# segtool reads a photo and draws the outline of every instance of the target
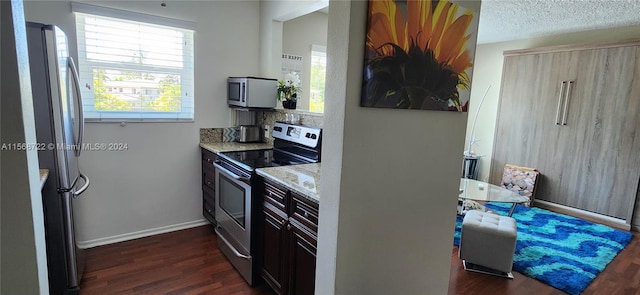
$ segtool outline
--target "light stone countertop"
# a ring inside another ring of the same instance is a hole
[[[42,189],[48,177],[49,171],[48,169],[39,169],[39,173],[40,183],[41,189]]]
[[[214,153],[226,152],[235,151],[257,150],[264,149],[269,149],[273,147],[272,144],[264,143],[249,143],[227,142],[222,143],[200,143],[200,147],[204,148]]]
[[[288,166],[274,167],[256,169],[257,174],[265,178],[282,185],[289,189],[306,197],[312,202],[319,203],[320,199],[320,173],[321,163],[314,163],[312,164],[292,165]]]

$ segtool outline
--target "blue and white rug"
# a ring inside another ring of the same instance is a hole
[[[569,294],[580,294],[593,280],[634,237],[631,233],[569,216],[538,208],[531,208],[519,205],[512,216],[517,222],[517,239],[513,270],[534,278]],[[487,203],[486,207],[499,214],[506,216],[511,204],[502,203]],[[461,224],[462,218],[457,216],[454,245],[459,245]]]

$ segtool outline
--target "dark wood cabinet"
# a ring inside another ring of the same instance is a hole
[[[211,223],[215,225],[216,224],[215,217],[215,169],[213,164],[217,157],[216,154],[203,148],[201,149],[202,159],[202,183],[203,205],[203,216]]]
[[[286,227],[288,220],[287,216],[270,205],[265,204],[263,208],[263,218],[262,222],[263,236],[262,254],[263,260],[263,264],[261,270],[261,275],[270,286],[279,294],[285,294],[285,288],[287,273],[287,267],[286,263],[288,232]]]
[[[294,294],[299,295],[314,294],[315,282],[318,211],[318,204],[308,200],[303,196],[287,190],[276,184],[265,180],[264,184],[261,221],[262,225],[261,245],[262,253],[261,277],[279,294]]]
[[[290,269],[289,274],[290,281],[289,286],[290,290],[289,294],[307,295],[305,294],[313,295],[315,288],[316,256],[317,236],[305,230],[303,226],[297,224],[295,221],[290,221],[290,235],[291,239],[290,244],[292,248],[289,252],[289,265]]]

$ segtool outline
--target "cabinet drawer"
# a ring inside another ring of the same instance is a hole
[[[264,201],[272,205],[282,211],[287,213],[286,198],[287,195],[286,190],[277,185],[267,181],[264,181],[265,188],[264,193]]]
[[[217,159],[217,155],[214,153],[210,151],[203,148],[201,148],[202,159],[203,165],[207,164],[212,166],[214,161]]]
[[[202,183],[203,187],[206,186],[213,190],[215,190],[215,171],[212,165],[211,168],[203,168]]]
[[[212,198],[207,197],[206,192],[203,196],[203,216],[211,223],[215,225],[216,224],[215,217],[215,207],[214,202]]]
[[[307,200],[303,197],[297,194],[292,192],[291,194],[292,204],[292,212],[291,214],[292,218],[309,228],[313,233],[317,235],[318,225],[318,218],[319,216],[318,205],[312,202]]]

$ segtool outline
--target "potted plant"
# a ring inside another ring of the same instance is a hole
[[[292,72],[284,76],[284,80],[278,80],[278,100],[282,101],[283,108],[288,109],[296,109],[297,99],[297,93],[301,90],[300,85],[300,80],[299,76],[296,72]]]

